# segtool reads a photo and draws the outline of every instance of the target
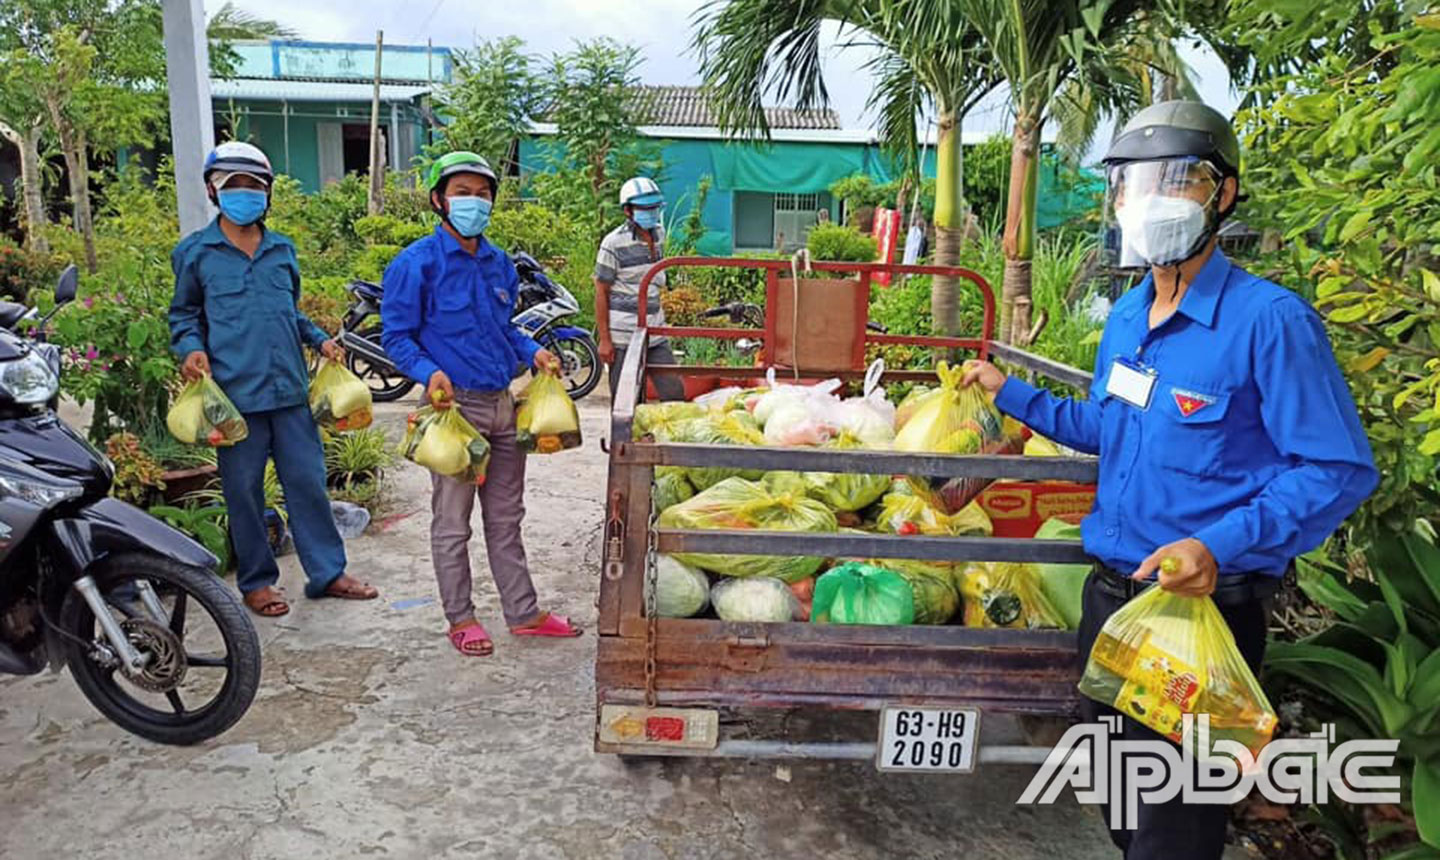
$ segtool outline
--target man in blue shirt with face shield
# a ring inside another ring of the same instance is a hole
[[[1217,231],[1239,200],[1239,143],[1227,119],[1202,103],[1173,101],[1146,108],[1130,121],[1107,155],[1110,212],[1119,223],[1125,244],[1151,267],[1149,277],[1118,299],[1103,333],[1088,401],[1058,398],[979,361],[968,366],[967,379],[994,393],[996,406],[1042,434],[1100,459],[1096,506],[1081,526],[1084,546],[1097,562],[1085,585],[1079,640],[1082,655],[1088,655],[1107,617],[1152,583],[1179,594],[1212,596],[1252,671],[1260,670],[1271,598],[1295,557],[1319,545],[1375,488],[1378,477],[1357,411],[1316,312],[1298,295],[1236,267],[1217,248]],[[1138,829],[1111,831],[1128,860],[1217,860],[1223,852],[1228,808],[1222,805],[1184,805],[1182,794],[1169,803],[1138,805]],[[1089,722],[1118,712],[1086,698],[1081,711]],[[1124,738],[1154,740],[1161,737],[1126,717]]]

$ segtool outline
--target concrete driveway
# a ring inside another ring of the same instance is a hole
[[[256,621],[264,644],[264,680],[252,711],[229,733],[201,747],[171,749],[134,738],[98,716],[65,674],[0,680],[0,858],[59,858],[430,858],[934,858],[1082,860],[1117,857],[1095,814],[1069,803],[1026,809],[1013,805],[1034,768],[990,765],[966,777],[881,776],[868,764],[797,763],[779,772],[774,763],[671,761],[630,766],[592,752],[594,635],[575,641],[522,641],[506,636],[476,537],[477,603],[498,643],[493,659],[463,659],[447,644],[431,571],[428,542],[428,476],[404,463],[391,474],[390,515],[349,545],[353,571],[381,587],[382,601],[363,603],[297,601],[288,618]],[[530,460],[526,540],[543,603],[594,624],[605,460],[597,445],[607,418],[603,393],[581,403],[588,443],[582,450]],[[302,582],[293,554],[283,560],[285,584],[297,596]],[[404,407],[383,407],[381,420],[398,433]]]

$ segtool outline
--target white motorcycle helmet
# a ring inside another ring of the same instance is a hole
[[[635,177],[628,180],[622,185],[619,195],[619,204],[623,207],[627,205],[642,207],[651,207],[662,205],[664,201],[663,195],[657,183],[648,177]]]

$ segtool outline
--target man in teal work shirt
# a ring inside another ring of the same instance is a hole
[[[182,373],[188,381],[210,374],[247,420],[249,435],[243,442],[216,451],[237,567],[237,584],[249,609],[263,616],[285,615],[290,607],[276,586],[280,573],[267,539],[263,482],[267,460],[272,458],[285,495],[288,524],[307,578],[306,595],[371,600],[378,591],[346,574],[346,554],[332,515],[326,487],[323,448],[308,403],[308,375],[302,345],[309,345],[335,361],[343,357],[340,347],[298,310],[300,276],[294,248],[288,239],[263,227],[273,175],[267,156],[250,144],[229,141],[208,155],[203,173],[210,198],[221,212],[209,226],[183,239],[171,256],[177,284],[169,315],[173,351],[183,358]]]
[[[1088,401],[1057,398],[982,362],[970,365],[966,378],[994,393],[996,406],[1041,433],[1100,459],[1095,508],[1082,524],[1083,544],[1096,563],[1085,584],[1079,643],[1087,657],[1106,619],[1151,582],[1177,594],[1212,596],[1252,671],[1258,671],[1263,656],[1270,599],[1295,557],[1319,545],[1375,488],[1378,477],[1358,414],[1316,313],[1299,295],[1237,268],[1217,248],[1217,230],[1239,200],[1239,144],[1228,120],[1203,104],[1175,100],[1150,107],[1131,119],[1108,153],[1108,213],[1118,221],[1125,245],[1152,266],[1150,276],[1116,302],[1103,333]],[[1112,825],[1112,838],[1128,860],[1217,860],[1224,850],[1227,806],[1189,804],[1179,795],[1169,803],[1138,803],[1135,830]],[[1126,716],[1121,733],[1126,740],[1156,740],[1160,737]],[[1118,711],[1086,698],[1081,711],[1090,722]]]

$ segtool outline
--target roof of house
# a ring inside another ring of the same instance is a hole
[[[704,91],[701,87],[681,86],[646,86],[642,88],[650,99],[646,125],[670,127],[714,127],[718,124]],[[842,128],[839,116],[834,110],[826,109],[802,110],[772,107],[766,109],[766,117],[771,128],[777,130],[838,130]]]
[[[213,79],[210,84],[212,98],[284,102],[343,102],[370,103],[374,90],[374,83],[351,80],[249,78]],[[383,103],[408,103],[430,91],[429,86],[382,82],[379,100]]]

